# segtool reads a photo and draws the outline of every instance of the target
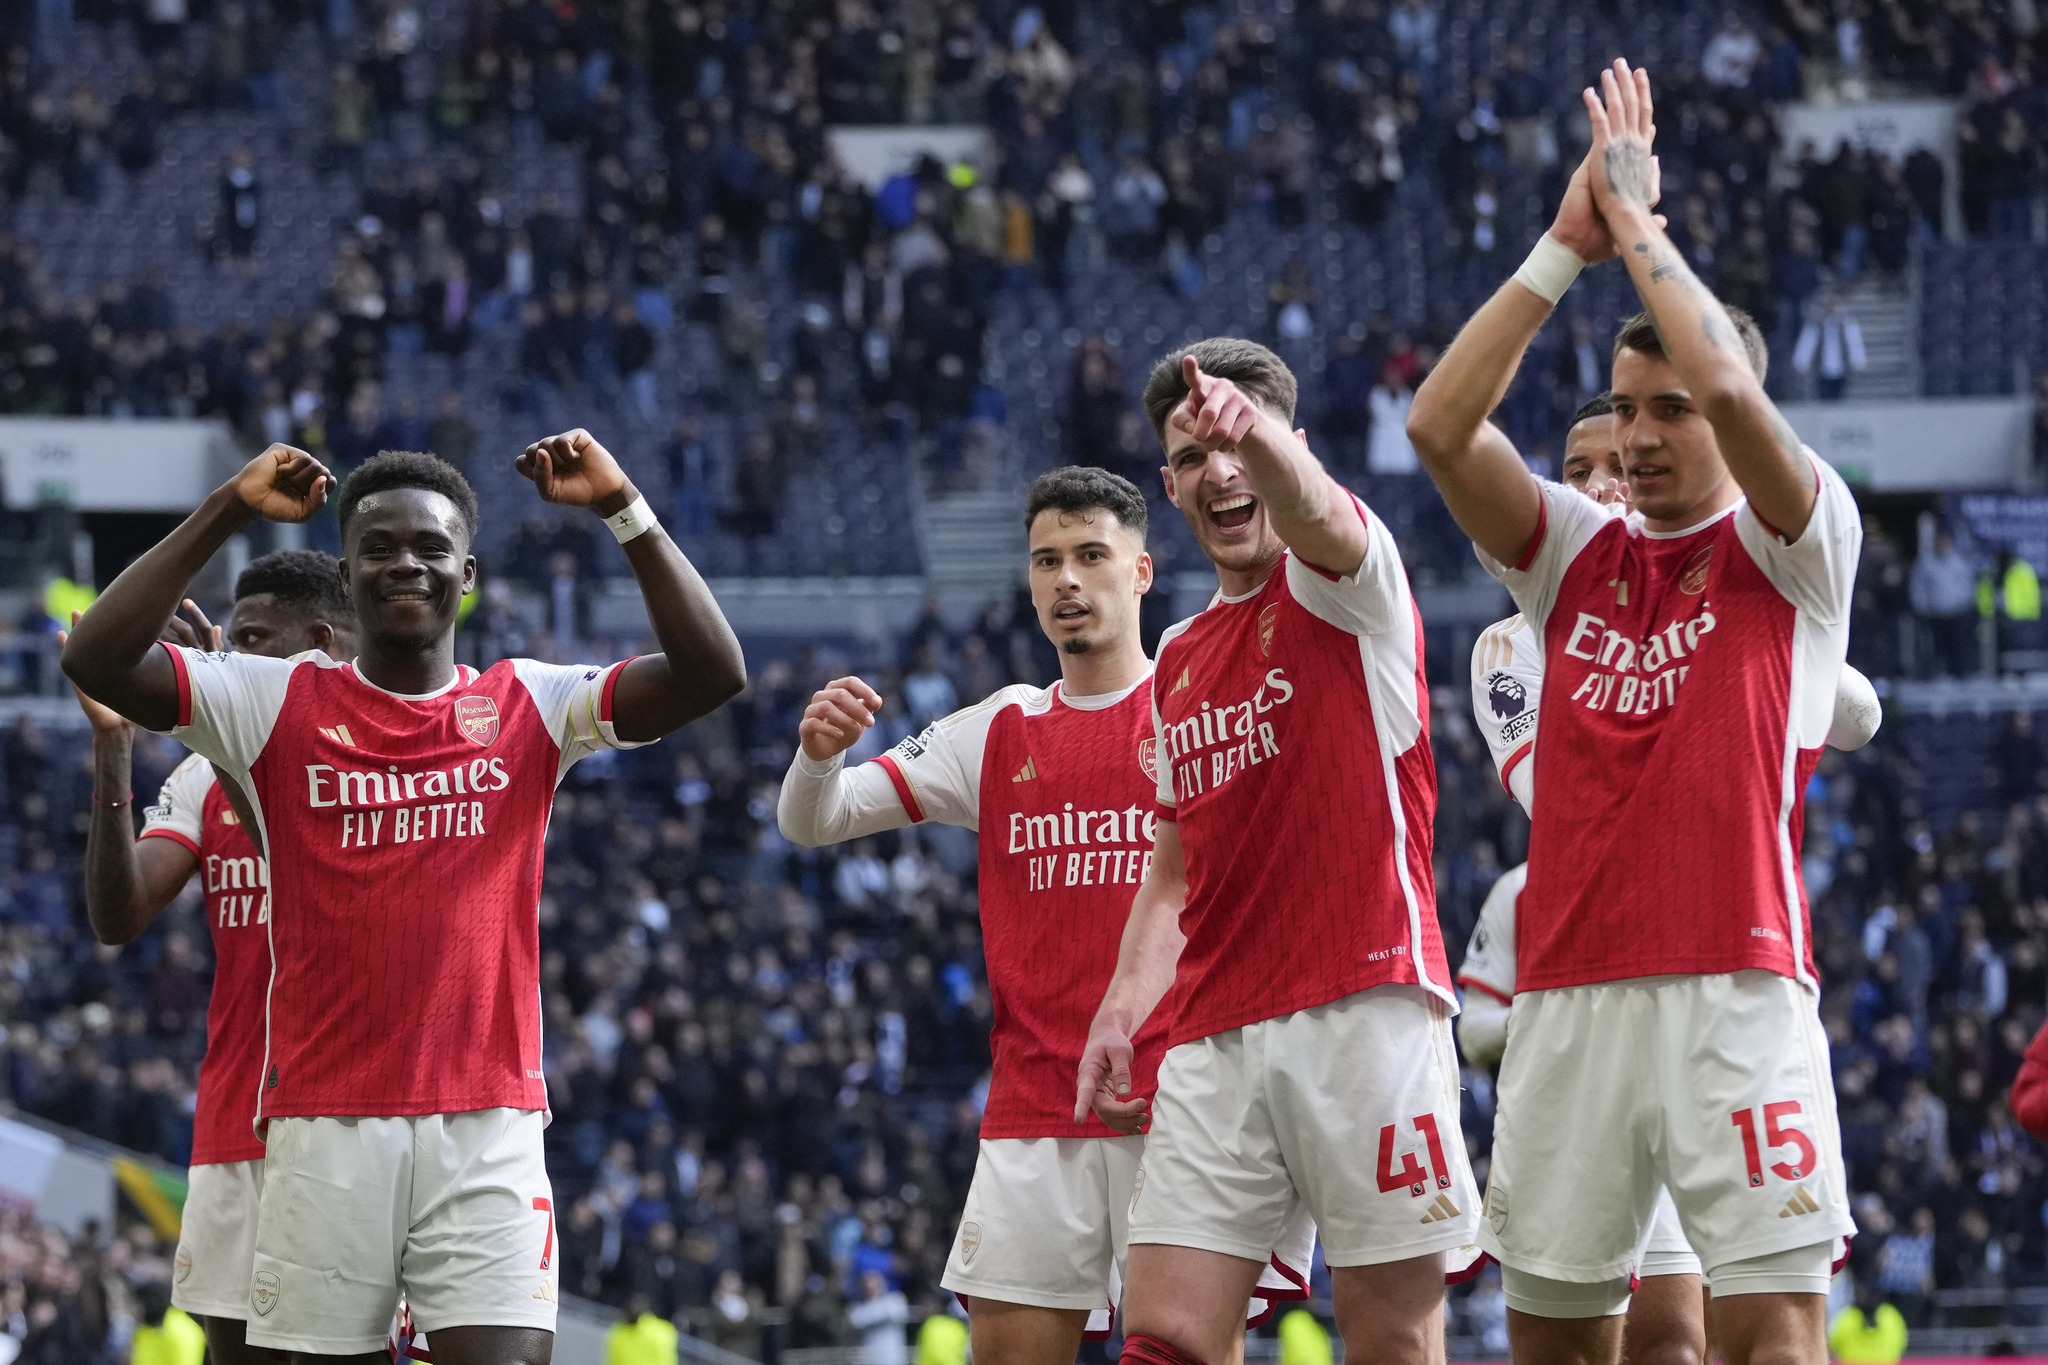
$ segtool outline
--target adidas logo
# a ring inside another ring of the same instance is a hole
[[[1460,1211],[1447,1195],[1440,1192],[1419,1221],[1424,1225],[1459,1217]]]
[[[332,727],[317,727],[321,733],[332,740],[350,747],[357,747],[346,725],[342,724]]]
[[[1819,1212],[1819,1205],[1803,1185],[1796,1188],[1792,1197],[1778,1216],[1782,1218],[1791,1218]]]
[[[1169,695],[1175,694],[1189,686],[1191,682],[1190,673],[1190,667],[1184,668],[1173,686],[1170,690]]]
[[[1035,763],[1035,757],[1027,756],[1027,760],[1023,767],[1010,779],[1015,783],[1030,781],[1035,779],[1038,775]]]
[[[531,1296],[535,1299],[550,1302],[557,1302],[557,1297],[552,1285],[544,1282]]]

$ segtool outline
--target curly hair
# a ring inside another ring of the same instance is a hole
[[[1064,513],[1078,513],[1099,509],[1107,511],[1142,545],[1148,530],[1149,510],[1143,495],[1131,481],[1097,466],[1066,466],[1041,474],[1032,482],[1026,497],[1024,523],[1027,532],[1039,514],[1048,509]]]
[[[476,494],[462,473],[454,466],[430,453],[403,451],[382,451],[364,462],[346,479],[335,506],[339,524],[345,529],[361,501],[372,494],[397,489],[418,489],[443,495],[454,504],[470,538],[474,538],[480,526],[480,511]]]
[[[355,621],[355,607],[343,584],[337,558],[315,549],[278,550],[251,561],[238,577],[235,586],[235,599],[268,593],[278,604],[317,620],[345,623]]]

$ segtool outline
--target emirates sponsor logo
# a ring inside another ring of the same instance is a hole
[[[1689,675],[1691,663],[1679,663],[1699,651],[1701,638],[1713,632],[1718,622],[1710,603],[1702,602],[1700,613],[1688,620],[1672,620],[1661,630],[1635,640],[1608,626],[1603,618],[1581,611],[1563,649],[1567,656],[1595,663],[1599,668],[1588,672],[1570,698],[1590,709],[1644,715],[1675,705],[1677,692]]]
[[[1271,657],[1280,605],[1275,601],[1262,610],[1257,619],[1261,657]]]
[[[1138,743],[1138,763],[1147,778],[1157,782],[1157,740],[1152,737],[1146,737]]]
[[[489,696],[471,695],[458,698],[454,704],[454,714],[458,730],[465,739],[482,747],[490,746],[500,734],[500,719],[494,702]]]
[[[1198,709],[1165,726],[1166,759],[1172,766],[1175,796],[1181,802],[1221,785],[1250,767],[1279,756],[1279,740],[1273,724],[1259,717],[1292,700],[1296,689],[1280,667],[1268,670],[1251,699],[1215,705],[1204,699]]]

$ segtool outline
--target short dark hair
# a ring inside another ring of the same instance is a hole
[[[418,489],[443,495],[454,504],[470,538],[474,539],[480,526],[480,511],[476,494],[462,473],[453,465],[430,453],[386,450],[372,456],[347,477],[337,500],[336,511],[339,523],[344,529],[361,501],[372,494],[399,489]]]
[[[1102,468],[1090,466],[1064,466],[1039,475],[1030,486],[1025,503],[1024,522],[1027,533],[1040,513],[1050,509],[1064,514],[1101,510],[1107,511],[1142,544],[1147,536],[1150,511],[1142,493],[1131,481]]]
[[[1614,409],[1611,392],[1602,392],[1586,400],[1573,415],[1568,425],[1568,431],[1583,422],[1593,418],[1613,415]]]
[[[337,558],[315,549],[279,550],[252,560],[235,581],[235,599],[268,594],[276,603],[313,619],[342,624],[354,624],[356,614],[354,604],[344,585]]]
[[[1635,350],[1642,354],[1663,357],[1668,353],[1651,313],[1645,309],[1624,323],[1614,341],[1614,354],[1618,356],[1623,349]],[[1752,316],[1740,308],[1723,305],[1736,330],[1756,380],[1760,385],[1766,377],[1768,365],[1768,351],[1762,331]]]
[[[1199,341],[1170,353],[1153,365],[1142,399],[1156,434],[1164,441],[1167,420],[1189,393],[1182,371],[1183,358],[1192,355],[1206,374],[1232,381],[1251,398],[1293,422],[1298,396],[1298,383],[1287,363],[1269,348],[1241,338],[1217,337]]]

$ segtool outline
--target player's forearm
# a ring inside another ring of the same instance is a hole
[[[713,711],[744,689],[746,682],[744,658],[736,636],[704,580],[665,531],[658,525],[624,543],[624,552],[639,585],[663,657],[636,660],[621,677],[614,701],[615,724],[622,740],[657,739]],[[640,497],[631,484],[592,505],[600,516],[616,515]]]
[[[1294,433],[1275,420],[1263,421],[1236,447],[1252,490],[1262,504],[1273,530],[1285,545],[1312,564],[1349,576],[1357,570],[1369,548],[1366,527],[1351,505],[1350,494],[1329,475],[1317,458]]]
[[[1516,279],[1505,282],[1459,333],[1415,395],[1405,428],[1421,462],[1441,485],[1448,476],[1463,484],[1476,480],[1465,466],[1485,453],[1474,449],[1475,438],[1512,383],[1527,349],[1550,315],[1551,305]]]
[[[215,491],[181,525],[122,572],[75,625],[61,654],[63,670],[84,694],[151,730],[169,730],[177,721],[178,693],[175,672],[156,644],[159,632],[183,599],[192,580],[229,539],[257,518],[230,482]]]
[[[1476,989],[1468,989],[1457,1023],[1458,1043],[1468,1063],[1476,1067],[1487,1067],[1500,1060],[1505,1051],[1510,1006]]]
[[[781,786],[777,809],[778,824],[783,836],[800,845],[815,848],[902,827],[912,823],[885,776],[869,773],[869,764],[849,771],[839,755],[822,763],[811,759],[799,748]]]
[[[1179,957],[1186,943],[1178,922],[1186,897],[1185,881],[1155,879],[1147,881],[1136,894],[1121,942],[1117,967],[1096,1014],[1096,1022],[1111,1024],[1126,1037],[1134,1036],[1174,982]]]
[[[1623,248],[1621,255],[1644,305],[1653,317],[1667,356],[1699,410],[1713,427],[1721,453],[1738,485],[1769,524],[1794,540],[1803,531],[1817,491],[1817,479],[1796,435],[1766,393],[1748,358],[1742,338],[1724,306],[1700,280],[1647,209],[1638,209],[1610,225]]]
[[[133,824],[132,737],[125,732],[118,734],[94,734],[94,795],[85,852],[85,898],[89,923],[97,940],[109,944],[127,943],[139,934],[153,916],[142,895]]]

